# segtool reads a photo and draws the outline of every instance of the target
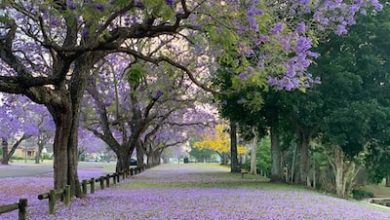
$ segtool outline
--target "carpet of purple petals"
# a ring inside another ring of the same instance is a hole
[[[243,179],[238,175],[228,175],[225,169],[217,166],[207,167],[196,165],[183,165],[179,166],[165,165],[154,168],[127,180],[118,186],[103,190],[82,199],[75,199],[68,208],[61,204],[57,206],[57,213],[51,217],[47,213],[47,201],[31,200],[29,208],[29,219],[43,220],[48,219],[92,219],[96,220],[127,219],[186,219],[190,220],[203,219],[319,219],[343,219],[381,220],[390,219],[390,209],[379,208],[363,202],[352,202],[297,188],[271,185],[249,176]],[[0,180],[0,204],[9,201],[14,201],[23,196],[32,199],[38,194],[50,188],[51,178],[47,177],[28,177],[19,179],[6,178]],[[16,219],[16,213],[0,215],[0,219]],[[80,172],[86,179],[89,173],[98,174],[87,170]]]

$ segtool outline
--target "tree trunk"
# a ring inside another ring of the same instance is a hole
[[[292,165],[291,163],[290,181],[293,182],[294,182],[296,174],[295,167],[296,169],[296,165],[297,151],[297,146],[295,143],[293,151]]]
[[[53,147],[54,159],[54,188],[57,189],[63,188],[69,182],[67,181],[68,175],[68,147],[72,124],[72,113],[69,107],[65,112],[60,112],[50,111],[53,115],[54,121],[56,125],[56,129],[55,134]]]
[[[129,168],[129,160],[131,155],[129,155],[127,151],[117,151],[116,153],[117,159],[116,168],[116,172],[120,172],[125,170]]]
[[[8,151],[8,141],[5,139],[4,138],[2,144],[3,152],[3,157],[2,164],[4,165],[8,165],[10,158],[12,157],[16,150],[23,141],[24,140],[30,137],[23,134],[22,137],[21,137],[15,142],[10,151]]]
[[[78,197],[81,197],[81,191],[77,173],[78,157],[78,139],[79,113],[79,105],[72,107],[71,101],[66,101],[66,98],[62,97],[62,102],[60,106],[48,106],[48,108],[53,117],[56,127],[53,147],[54,159],[54,188],[58,189],[62,188],[66,185],[70,185],[72,194]]]
[[[147,152],[146,154],[147,158],[147,165],[153,165],[153,156],[151,152]]]
[[[241,171],[240,166],[238,160],[237,141],[237,130],[236,123],[231,121],[230,122],[230,130],[231,148],[231,172],[234,173],[240,173]]]
[[[274,118],[271,124],[270,132],[271,140],[271,157],[272,161],[271,172],[271,176],[270,181],[273,182],[283,182],[283,176],[281,166],[281,150],[279,145],[278,128],[277,118]]]
[[[388,177],[387,175],[386,182],[386,187],[390,187],[390,174]]]
[[[314,153],[313,151],[312,163],[313,165],[312,174],[313,184],[313,188],[316,189],[317,187],[316,172],[316,163]]]
[[[345,193],[344,174],[344,155],[341,149],[337,146],[334,150],[334,157],[335,173],[335,177],[336,191],[337,195],[343,198],[345,197]]]
[[[139,167],[143,167],[144,165],[144,158],[145,152],[144,147],[140,144],[137,143],[136,145],[137,161],[137,166]]]
[[[299,132],[299,148],[298,146],[299,152],[299,183],[302,184],[306,184],[308,187],[309,168],[310,170],[309,152],[310,136],[311,135],[306,132]]]
[[[155,165],[159,165],[160,163],[160,156],[161,156],[159,152],[157,151],[158,152],[153,152],[152,157],[152,158],[153,163],[151,164]]]
[[[252,175],[257,175],[257,166],[256,155],[258,138],[255,128],[254,130],[253,128],[254,136],[251,148],[251,164],[250,173],[254,174]]]
[[[8,143],[7,139],[3,138],[2,141],[2,151],[3,155],[2,159],[1,164],[6,165],[10,164],[9,163],[8,150]]]
[[[35,163],[38,164],[40,163],[42,151],[43,151],[44,143],[40,140],[39,142],[38,140],[37,146],[38,144],[38,149],[35,159]]]

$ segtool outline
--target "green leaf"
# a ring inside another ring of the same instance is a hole
[[[137,64],[134,64],[127,70],[126,75],[128,82],[132,83],[136,83],[140,82],[143,77],[145,72],[144,69],[143,65],[139,63],[135,63]]]

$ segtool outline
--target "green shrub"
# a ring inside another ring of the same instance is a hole
[[[353,191],[352,189],[352,194],[354,199],[359,200],[361,200],[367,198],[373,198],[374,196],[375,195],[371,192],[366,191],[359,189],[354,189]]]

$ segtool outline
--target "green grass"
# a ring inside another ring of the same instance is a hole
[[[213,173],[191,174],[195,179],[202,178],[202,176],[206,179],[213,179],[213,181],[185,182],[177,182],[169,181],[153,182],[150,178],[142,176],[138,176],[131,181],[125,184],[120,185],[120,188],[129,189],[152,188],[158,189],[181,188],[246,188],[274,190],[298,190],[296,191],[308,190],[304,187],[295,185],[281,184],[269,183],[267,178],[257,175],[246,174],[242,180],[241,174],[233,174],[226,172],[217,172]],[[198,165],[206,168],[208,166],[202,165]]]
[[[390,187],[386,187],[383,185],[376,185],[372,184],[374,185],[369,185],[361,187],[360,187],[361,189],[366,191],[371,192],[373,193],[375,198],[390,198]]]

